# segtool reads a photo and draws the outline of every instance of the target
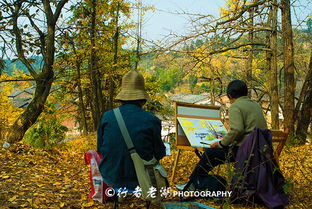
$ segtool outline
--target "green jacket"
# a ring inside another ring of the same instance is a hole
[[[263,115],[262,109],[260,105],[246,96],[243,96],[236,99],[234,103],[230,106],[229,111],[229,116],[230,130],[228,134],[224,138],[221,142],[223,146],[232,145],[239,146],[249,133],[253,131],[255,127],[262,129],[267,129],[266,121]]]

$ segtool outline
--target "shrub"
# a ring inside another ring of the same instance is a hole
[[[47,105],[47,107],[42,114],[35,124],[25,133],[24,140],[28,143],[34,147],[47,148],[49,148],[61,142],[65,138],[65,134],[68,130],[68,128],[67,127],[62,125],[61,123],[62,121],[60,117],[56,115],[56,110],[55,106],[50,104],[51,105]]]

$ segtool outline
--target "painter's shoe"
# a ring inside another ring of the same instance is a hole
[[[184,189],[187,184],[187,183],[183,184],[177,184],[175,185],[177,189],[181,191],[184,190]]]

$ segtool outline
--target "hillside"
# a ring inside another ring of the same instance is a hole
[[[28,73],[28,71],[25,65],[19,60],[8,59],[4,59],[5,66],[4,71],[6,73],[10,75],[12,75],[12,74],[15,69],[23,71],[24,73]],[[40,56],[34,56],[30,58],[28,58],[32,60],[31,66],[37,71],[39,71],[43,65],[43,58]]]

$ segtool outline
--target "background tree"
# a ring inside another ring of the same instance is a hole
[[[294,133],[294,125],[297,118],[295,114],[301,110],[303,101],[307,88],[303,88],[299,97],[295,98],[295,91],[299,92],[299,88],[296,88],[295,83],[303,83],[308,68],[305,64],[307,59],[295,59],[294,53],[301,53],[300,57],[305,57],[307,40],[303,41],[300,37],[306,34],[305,30],[297,30],[294,37],[291,22],[291,13],[289,1],[266,1],[256,0],[250,1],[228,0],[225,5],[221,10],[221,18],[215,18],[210,15],[200,15],[185,13],[184,14],[189,16],[193,27],[189,34],[184,36],[173,36],[173,43],[165,48],[167,55],[169,52],[187,56],[189,61],[194,67],[186,74],[184,70],[184,76],[189,74],[198,77],[194,81],[198,82],[200,77],[206,80],[209,86],[203,91],[209,91],[213,102],[215,96],[214,92],[223,92],[223,87],[227,85],[222,84],[222,80],[238,79],[242,79],[246,78],[246,81],[253,90],[252,97],[264,105],[265,113],[271,112],[271,126],[274,130],[279,128],[279,110],[281,109],[285,119],[284,129],[288,131],[292,137]],[[202,40],[201,46],[197,47],[193,44],[197,40]],[[218,70],[218,62],[222,59],[222,70]],[[296,38],[296,52],[294,52],[294,38]],[[215,81],[220,81],[217,85],[222,87],[215,88]],[[223,73],[227,71],[227,66],[233,66],[229,68],[230,73]],[[296,98],[298,102],[295,109],[294,103]],[[295,64],[299,66],[295,74]],[[281,9],[281,15],[278,15],[278,9]],[[245,66],[245,70],[241,70],[241,66]],[[279,91],[283,91],[280,98]]]
[[[294,53],[293,36],[291,20],[291,7],[290,0],[281,0],[282,20],[282,28],[284,52],[284,81],[285,85],[284,90],[284,129],[289,132],[290,137],[294,134],[294,121],[295,123],[294,113],[295,105],[294,107],[295,95],[295,78]]]
[[[23,113],[18,118],[12,126],[7,139],[10,142],[20,141],[29,127],[36,122],[37,118],[43,110],[45,102],[50,92],[54,76],[53,66],[54,62],[55,44],[56,26],[63,7],[68,0],[54,1],[45,0],[39,1],[9,1],[5,0],[0,2],[0,7],[5,11],[2,15],[4,21],[1,22],[1,30],[6,32],[6,36],[10,40],[5,43],[15,43],[15,46],[10,47],[15,55],[27,68],[27,69],[35,81],[36,87],[34,98]],[[30,58],[34,53],[39,54],[43,57],[44,62],[41,69],[34,69],[31,64],[32,60]],[[38,21],[39,15],[43,20],[42,22]]]
[[[277,63],[278,65],[277,54],[278,51],[277,46],[277,15],[278,9],[276,0],[274,0],[271,8],[270,9],[269,23],[270,23],[272,29],[270,35],[270,48],[271,50],[269,62],[270,68],[270,78],[271,76],[270,82],[271,110],[271,114],[272,128],[275,129],[279,129],[279,103],[278,82],[278,74]]]
[[[298,114],[298,118],[296,122],[296,132],[295,132],[298,138],[299,144],[305,144],[307,141],[307,136],[309,125],[311,125],[312,117],[312,52],[311,50],[310,61],[308,71],[304,82],[301,94],[302,96],[302,106],[299,113]],[[300,106],[300,101],[298,101],[299,105],[297,106]]]
[[[132,12],[130,3],[126,1],[114,0],[110,1],[94,0],[78,2],[72,9],[73,15],[70,20],[68,28],[64,30],[62,35],[59,39],[65,50],[61,53],[60,68],[64,68],[61,76],[63,80],[62,84],[64,88],[73,93],[78,92],[80,114],[84,117],[77,115],[80,119],[81,123],[81,127],[88,126],[85,128],[89,131],[97,130],[99,121],[103,112],[113,108],[116,91],[122,76],[130,67],[130,51],[123,48],[129,38],[127,35],[128,31],[132,26],[131,22],[129,18]],[[69,79],[72,83],[67,83]],[[76,99],[72,97],[72,102]]]

